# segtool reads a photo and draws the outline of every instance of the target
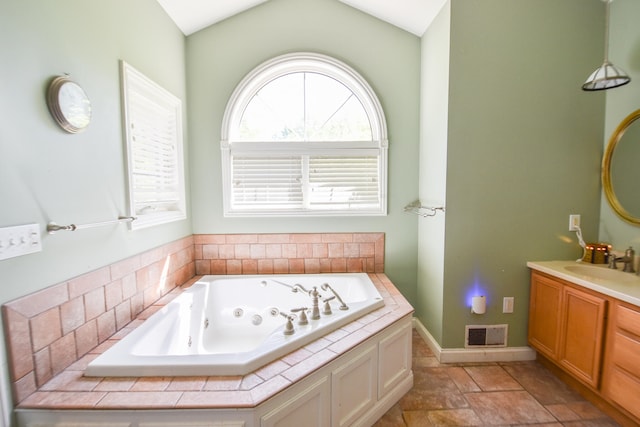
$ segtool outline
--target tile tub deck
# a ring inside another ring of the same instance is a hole
[[[19,403],[16,410],[101,410],[124,409],[211,409],[254,408],[269,399],[402,318],[413,314],[413,308],[400,293],[385,274],[368,274],[386,303],[384,306],[303,347],[244,376],[174,377],[83,377],[84,370],[88,363],[136,327],[152,314],[200,277],[196,277],[184,286],[173,291],[141,314],[129,325],[46,383]]]

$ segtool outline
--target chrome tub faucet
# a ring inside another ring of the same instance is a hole
[[[317,287],[314,286],[312,290],[305,289],[302,285],[298,284],[294,284],[292,288],[292,292],[297,292],[300,290],[306,293],[311,297],[312,301],[312,310],[311,319],[314,320],[320,319],[319,302],[319,298],[321,298],[321,294],[317,291]]]
[[[327,283],[324,283],[321,287],[322,289],[326,291],[327,289],[331,291],[336,298],[340,303],[339,309],[342,310],[348,310],[349,308],[341,298],[337,292]]]

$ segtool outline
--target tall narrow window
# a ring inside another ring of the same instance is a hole
[[[130,215],[138,219],[132,222],[132,229],[141,228],[186,218],[185,186],[184,179],[182,133],[182,101],[147,78],[122,60],[121,69],[127,161]]]
[[[385,118],[376,95],[364,79],[344,63],[323,55],[307,53],[279,56],[263,64],[247,75],[236,89],[228,103],[223,122],[221,147],[222,153],[224,208],[226,216],[305,216],[328,215],[386,215],[387,134]]]

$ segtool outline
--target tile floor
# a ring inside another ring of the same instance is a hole
[[[557,427],[562,426],[601,427],[618,426],[615,422],[583,398],[537,362],[486,363],[478,364],[440,364],[421,337],[413,330],[413,359],[414,387],[373,426],[376,427],[476,426],[534,426]]]

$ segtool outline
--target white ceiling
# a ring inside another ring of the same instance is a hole
[[[424,32],[444,4],[446,0],[338,0],[344,3],[421,37]],[[269,0],[157,0],[185,35],[189,35],[222,20]]]

